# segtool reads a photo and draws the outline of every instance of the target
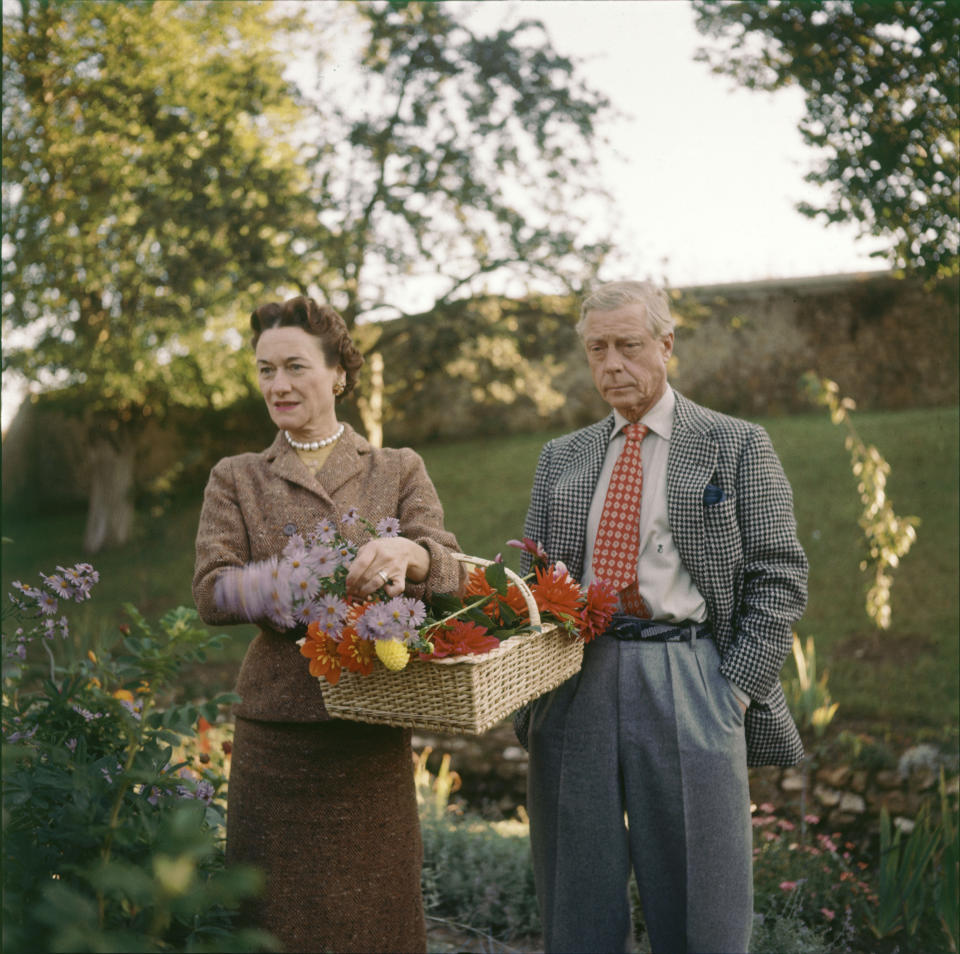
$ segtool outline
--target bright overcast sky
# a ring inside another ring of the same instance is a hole
[[[826,226],[797,213],[796,202],[819,194],[802,179],[817,154],[802,142],[796,125],[803,112],[802,94],[795,88],[772,94],[745,91],[692,59],[696,48],[708,41],[695,30],[693,10],[685,0],[488,0],[478,6],[467,2],[471,24],[485,31],[531,16],[544,22],[556,51],[583,61],[583,76],[628,117],[609,125],[611,144],[621,158],[608,154],[603,161],[604,184],[615,197],[624,239],[622,250],[637,277],[665,278],[674,286],[859,271],[884,267],[867,253],[882,246],[870,240],[855,241],[852,227]]]

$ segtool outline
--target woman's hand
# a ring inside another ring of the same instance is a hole
[[[421,582],[426,579],[430,566],[430,554],[426,549],[412,541],[401,537],[388,537],[371,540],[360,547],[347,575],[346,584],[348,595],[363,599],[381,586],[390,597],[404,593],[406,580]]]

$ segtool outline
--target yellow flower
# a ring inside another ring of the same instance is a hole
[[[375,640],[375,650],[378,657],[387,669],[394,671],[399,671],[406,667],[410,657],[409,652],[403,643],[395,639]]]
[[[133,693],[125,689],[119,689],[112,694],[114,698],[116,698],[122,701],[134,702],[134,697]]]
[[[87,655],[91,662],[96,664],[98,661],[95,654],[92,650],[88,650]]]

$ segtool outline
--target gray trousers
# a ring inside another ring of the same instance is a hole
[[[747,951],[752,923],[752,840],[743,716],[735,694],[719,670],[719,654],[711,639],[669,643],[619,641],[607,634],[586,646],[582,671],[532,705],[530,718],[528,800],[534,872],[547,953],[612,954],[632,949],[628,882],[631,866],[636,876],[647,930],[655,954],[734,954]]]

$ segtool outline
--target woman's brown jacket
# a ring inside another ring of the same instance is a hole
[[[225,458],[213,467],[204,495],[197,538],[193,593],[201,618],[213,626],[247,621],[217,608],[213,590],[220,571],[280,554],[292,533],[309,533],[322,519],[336,520],[344,537],[359,543],[370,537],[361,525],[344,526],[339,519],[352,508],[373,525],[385,517],[397,517],[401,534],[425,547],[432,557],[426,584],[408,584],[407,594],[458,591],[463,566],[452,556],[458,549],[455,537],[444,529],[442,506],[421,458],[412,449],[375,449],[347,424],[342,435],[317,475],[312,474],[280,433],[266,451]],[[308,660],[301,655],[293,637],[263,627],[246,652],[236,689],[242,698],[235,711],[239,717],[268,721],[310,722],[329,719],[323,704],[320,682],[308,673]]]

